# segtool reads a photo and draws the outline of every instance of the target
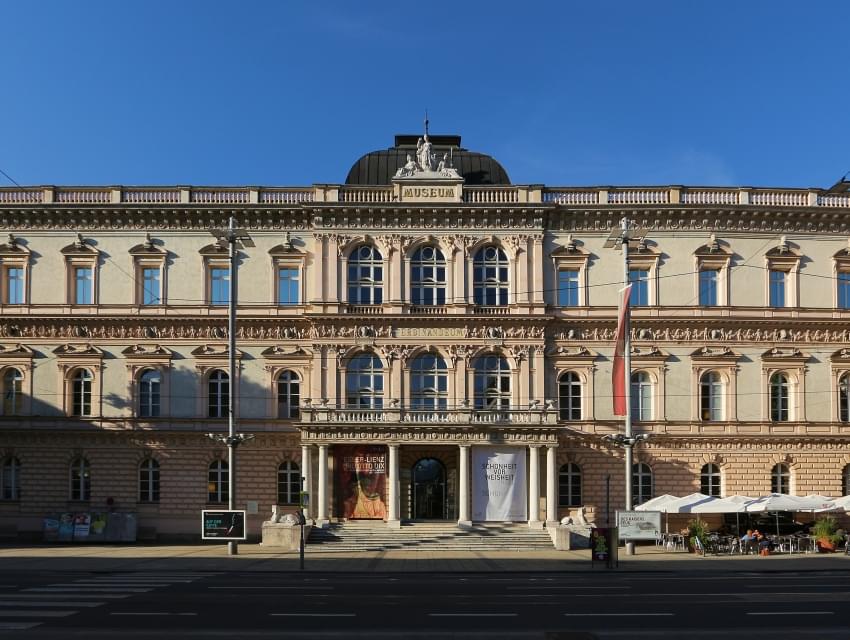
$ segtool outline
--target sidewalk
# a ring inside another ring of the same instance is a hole
[[[258,544],[239,544],[239,556],[228,556],[225,544],[165,546],[62,545],[0,546],[0,571],[33,571],[56,572],[92,571],[175,571],[252,572],[299,571],[298,553],[279,553]],[[311,572],[593,572],[603,573],[607,570],[600,565],[592,567],[589,550],[567,551],[501,552],[434,552],[400,551],[343,553],[307,549],[304,570]],[[637,556],[620,556],[619,571],[706,573],[750,572],[845,571],[850,567],[850,556],[842,554],[773,555],[769,557],[747,556],[711,556],[706,558],[682,552],[667,552],[651,547],[638,547]]]

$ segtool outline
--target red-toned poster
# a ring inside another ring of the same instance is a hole
[[[386,519],[386,493],[387,449],[382,446],[334,446],[337,463],[341,517],[356,519]]]

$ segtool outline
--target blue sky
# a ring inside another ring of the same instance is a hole
[[[21,184],[202,184],[300,185],[343,182],[350,166],[362,153],[391,146],[395,133],[418,133],[427,107],[433,132],[462,134],[464,147],[496,156],[515,183],[544,183],[552,186],[662,184],[828,187],[850,169],[850,3],[843,0],[810,2],[764,1],[405,2],[116,1],[42,2],[0,0],[2,83],[0,91],[0,168]]]

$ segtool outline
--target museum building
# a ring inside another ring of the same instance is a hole
[[[307,515],[318,525],[355,520],[385,521],[391,529],[403,521],[520,522],[542,529],[580,512],[602,526],[624,502],[624,450],[606,436],[623,432],[623,419],[613,415],[611,374],[618,299],[625,275],[621,251],[604,245],[624,217],[641,231],[629,245],[628,277],[632,284],[631,408],[635,432],[651,436],[635,448],[630,478],[637,504],[664,493],[846,495],[850,486],[850,182],[823,189],[725,187],[558,187],[513,184],[498,160],[462,147],[460,136],[398,136],[393,146],[358,158],[343,183],[295,187],[12,187],[0,189],[0,219],[8,238],[0,247],[0,536],[37,537],[50,514],[113,511],[136,513],[140,538],[199,537],[200,511],[228,505],[228,448],[207,435],[227,433],[229,385],[236,385],[238,430],[255,437],[238,449],[236,500],[254,537],[273,509],[296,511],[302,486],[311,495]],[[231,282],[228,252],[209,231],[226,227],[231,216],[254,242],[239,250],[236,379],[228,375],[227,313]]]

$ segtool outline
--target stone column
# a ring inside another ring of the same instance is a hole
[[[390,528],[399,529],[401,526],[399,515],[399,444],[389,444],[389,467],[388,498],[387,523]]]
[[[317,406],[320,399],[324,397],[323,392],[323,345],[315,344],[313,347],[313,352],[312,365],[310,371],[310,397]]]
[[[546,476],[546,527],[556,527],[559,523],[558,512],[558,471],[556,459],[557,446],[547,446]]]
[[[309,522],[311,517],[312,507],[315,501],[315,497],[312,492],[311,463],[311,449],[310,445],[302,445],[301,472],[301,477],[303,478],[302,487],[303,491],[307,492],[309,497],[308,506],[302,509],[305,519]]]
[[[467,528],[471,527],[472,523],[470,515],[470,491],[469,482],[470,460],[470,445],[459,445],[459,489],[458,493],[459,503],[459,510],[458,527],[463,528]]]
[[[329,524],[327,483],[328,477],[328,444],[319,444],[318,475],[319,473],[318,482],[317,519],[316,525],[323,528]]]
[[[340,301],[339,290],[339,272],[340,268],[339,245],[339,240],[337,236],[331,234],[327,249],[325,262],[318,267],[327,271],[327,289],[325,297],[326,301],[335,303]],[[343,267],[345,266],[343,260]]]
[[[529,445],[529,458],[528,477],[529,495],[528,524],[530,528],[542,528],[542,523],[540,520],[539,506],[540,498],[539,473],[539,451],[540,445]]]

